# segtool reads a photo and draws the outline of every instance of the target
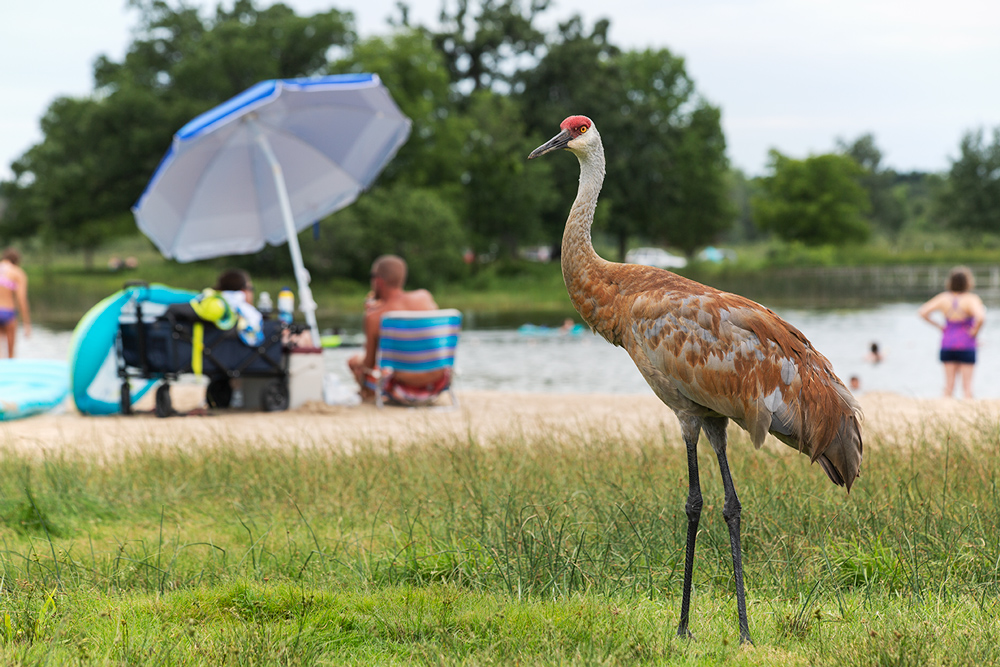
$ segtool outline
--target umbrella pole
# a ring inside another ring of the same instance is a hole
[[[282,169],[265,134],[260,130],[255,120],[250,119],[249,123],[253,129],[256,140],[260,146],[271,168],[277,192],[299,291],[299,310],[304,314],[312,334],[314,346],[321,347],[321,340],[315,313],[317,307],[310,288],[310,274],[304,265],[298,240],[289,198]]]

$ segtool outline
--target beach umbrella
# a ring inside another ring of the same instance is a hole
[[[299,292],[299,307],[310,327],[317,345],[320,341],[308,272],[303,264],[296,233],[351,203],[371,184],[407,138],[411,127],[376,74],[354,74],[264,81],[190,121],[174,135],[173,142],[133,210],[139,229],[150,238],[165,257],[185,262],[227,255],[256,253],[266,245],[288,243]]]

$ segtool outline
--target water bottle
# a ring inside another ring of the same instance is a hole
[[[265,319],[269,318],[273,310],[273,304],[269,292],[265,291],[262,291],[259,296],[257,306],[257,308]]]
[[[291,324],[293,319],[294,301],[294,297],[293,293],[289,287],[283,287],[278,296],[277,306],[279,315],[278,316],[280,321],[285,324]]]

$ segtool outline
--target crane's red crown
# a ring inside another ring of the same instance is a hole
[[[569,132],[575,138],[585,133],[591,128],[593,124],[591,120],[585,116],[578,115],[568,117],[560,124],[560,128]]]

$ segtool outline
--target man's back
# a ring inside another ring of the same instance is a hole
[[[369,306],[364,317],[364,330],[372,351],[377,344],[377,338],[383,314],[387,312],[400,310],[407,311],[417,311],[434,310],[438,307],[429,291],[424,288],[411,291],[397,291],[378,301]],[[370,360],[374,361],[374,351]]]
[[[366,386],[368,376],[375,368],[379,335],[383,314],[392,311],[425,311],[439,309],[429,290],[423,289],[409,291],[403,290],[406,274],[406,264],[401,258],[389,255],[377,258],[373,264],[371,274],[372,290],[366,303],[363,324],[366,342],[364,352],[353,356],[348,363],[361,388],[362,396],[371,395],[370,389]],[[444,369],[421,373],[397,372],[394,377],[403,384],[419,386],[434,383],[444,375]]]
[[[378,307],[379,312],[382,313],[394,310],[436,310],[438,307],[429,291],[425,289],[419,289],[407,292],[401,292],[386,300]]]

